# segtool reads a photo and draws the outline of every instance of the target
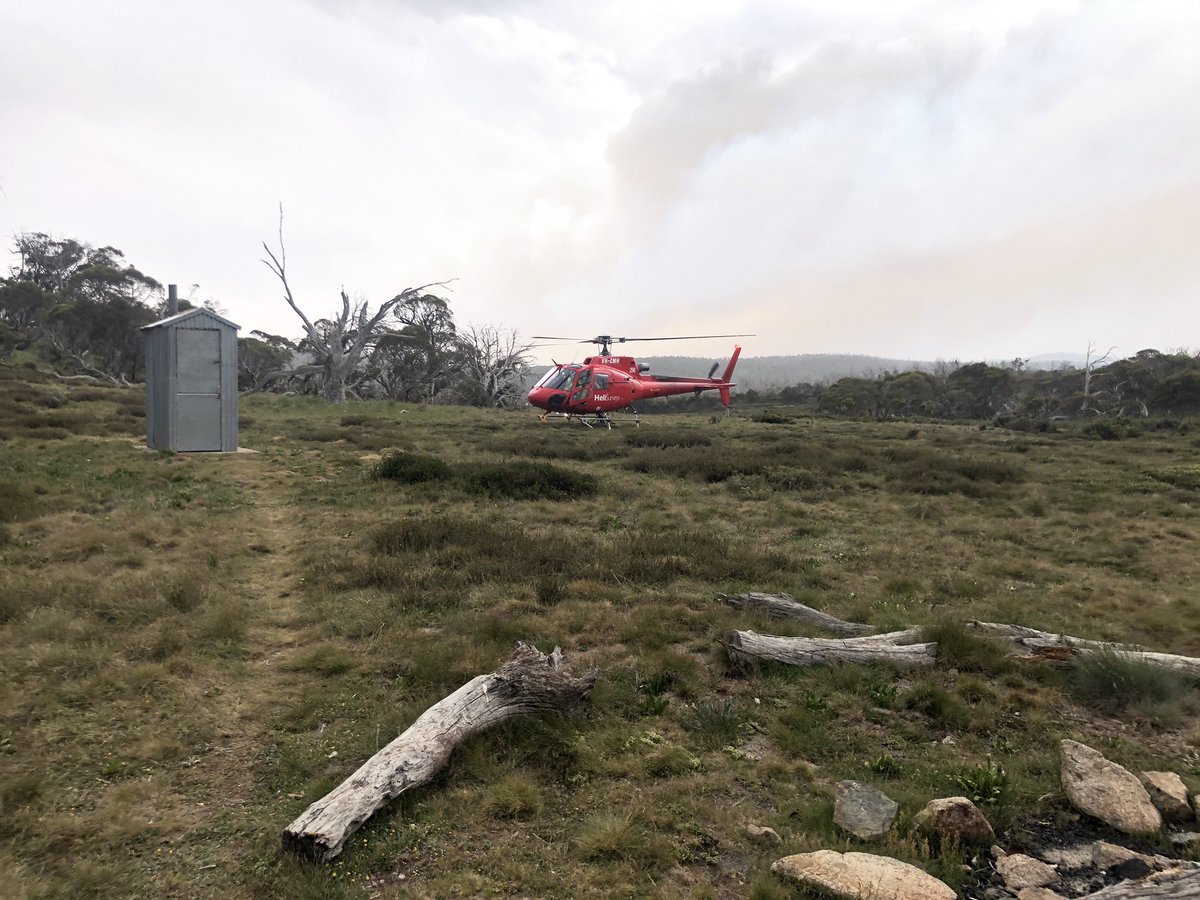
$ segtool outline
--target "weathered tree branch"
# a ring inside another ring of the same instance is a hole
[[[1077,654],[1111,652],[1180,672],[1194,678],[1200,678],[1200,659],[1184,656],[1150,651],[1130,645],[1091,640],[1064,635],[1057,635],[1024,626],[974,621],[969,623],[972,628],[994,636],[1005,638],[1024,651],[1023,655],[1052,660],[1066,660]]]
[[[1200,900],[1200,869],[1188,867],[1154,874],[1142,880],[1126,881],[1102,889],[1087,896],[1093,900],[1186,900]]]
[[[727,651],[732,660],[763,659],[798,666],[822,665],[832,662],[866,663],[871,662],[889,662],[904,665],[929,666],[936,660],[936,643],[902,643],[919,639],[921,631],[918,627],[906,630],[871,636],[840,639],[830,638],[795,638],[761,634],[751,631],[732,631],[726,644]]]
[[[744,594],[732,595],[722,594],[718,595],[720,599],[736,607],[765,612],[769,615],[797,620],[836,633],[852,636],[866,635],[874,630],[870,625],[845,621],[800,603],[788,594],[771,594],[756,592],[749,592]]]
[[[340,854],[348,837],[389,800],[432,779],[448,760],[453,748],[465,738],[506,720],[527,713],[547,711],[563,714],[571,711],[591,692],[598,674],[594,671],[576,677],[561,667],[562,654],[558,647],[548,656],[521,642],[509,660],[491,674],[478,676],[424,712],[413,725],[367,761],[342,784],[306,810],[282,832],[284,846],[325,861]]]

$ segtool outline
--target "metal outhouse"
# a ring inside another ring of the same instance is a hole
[[[144,327],[146,367],[147,443],[150,448],[162,450],[235,452],[237,448],[237,325],[207,309],[197,308],[161,320]]]

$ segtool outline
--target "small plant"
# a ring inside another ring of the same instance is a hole
[[[1009,797],[1010,785],[1007,772],[1001,765],[989,758],[985,763],[977,766],[958,776],[954,780],[963,790],[966,796],[974,803],[996,806],[1006,803]]]
[[[867,686],[868,695],[873,703],[877,706],[886,709],[893,707],[897,697],[897,690],[894,684],[875,678],[870,681]]]
[[[662,714],[669,707],[669,699],[665,697],[657,695],[650,695],[642,700],[640,707],[641,711],[646,715],[651,716],[657,716]]]
[[[889,754],[885,753],[875,759],[866,763],[866,768],[873,772],[885,777],[894,777],[899,775],[902,770],[900,763],[893,757]]]

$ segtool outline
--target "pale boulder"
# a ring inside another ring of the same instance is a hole
[[[1062,784],[1067,797],[1073,806],[1081,812],[1094,817],[1127,834],[1148,834],[1158,831],[1162,825],[1162,817],[1139,779],[1124,768],[1108,760],[1096,750],[1071,740],[1062,740],[1060,746]]]
[[[892,858],[857,852],[840,853],[829,849],[783,857],[770,867],[775,874],[807,886],[817,887],[852,900],[956,900],[956,892],[943,882],[916,867]]]
[[[1055,868],[1028,855],[1017,853],[1011,853],[996,861],[995,867],[1008,888],[1013,891],[1029,888],[1045,887],[1059,882],[1060,878]]]

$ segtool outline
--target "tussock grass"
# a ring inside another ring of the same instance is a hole
[[[1079,655],[1074,661],[1070,679],[1071,691],[1081,702],[1100,712],[1111,715],[1131,714],[1156,722],[1179,721],[1184,715],[1195,712],[1198,707],[1194,684],[1181,674],[1147,662],[1128,654],[1112,651],[1103,650]]]
[[[1059,783],[1054,747],[1068,715],[1071,733],[1102,748],[1121,721],[1121,756],[1163,768],[1187,767],[1194,685],[1157,694],[1129,676],[1128,703],[1095,707],[1070,675],[1008,659],[960,625],[969,618],[1010,621],[1200,655],[1200,568],[1189,546],[1200,530],[1186,464],[1196,449],[1183,427],[1148,427],[1121,441],[1081,440],[1076,432],[1033,434],[934,423],[722,420],[668,415],[608,432],[539,424],[520,414],[366,402],[335,409],[307,397],[243,398],[241,442],[263,452],[236,459],[134,451],[139,392],[6,378],[0,368],[0,485],[7,486],[0,557],[0,862],[15,896],[359,896],[403,890],[418,895],[594,896],[780,894],[766,867],[780,851],[748,841],[746,821],[774,826],[792,851],[845,846],[832,821],[831,781],[875,776],[907,811],[964,789],[955,778],[970,778],[983,796],[989,759],[1005,771],[1009,801],[988,811],[1001,828]],[[278,829],[455,688],[502,663],[519,638],[601,670],[599,683],[577,718],[517,718],[460,745],[440,778],[373,817],[334,866],[314,866],[278,852]],[[804,626],[726,607],[714,595],[751,589],[790,593],[809,605],[877,626],[926,625],[943,650],[936,666],[920,672],[877,666],[731,666],[718,642],[734,627],[802,636]],[[514,501],[473,488],[470,475],[525,460],[596,480],[596,494]],[[960,879],[961,850],[928,846],[900,831],[879,849]],[[379,451],[436,460],[438,481],[373,479]],[[1107,699],[1113,673],[1095,680]]]

